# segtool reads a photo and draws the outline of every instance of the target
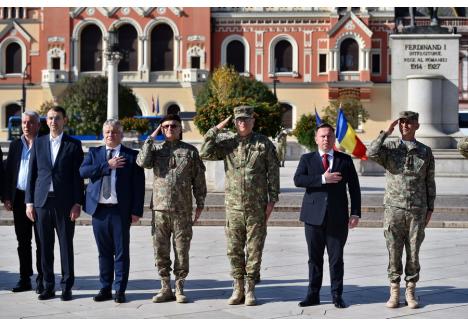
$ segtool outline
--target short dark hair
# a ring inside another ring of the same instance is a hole
[[[318,125],[316,129],[316,133],[319,129],[324,128],[330,128],[333,132],[334,134],[335,130],[329,123],[322,123]]]
[[[62,113],[62,114],[65,119],[66,115],[67,117],[65,109],[63,107],[56,105],[52,107],[48,110],[51,110],[58,113]]]

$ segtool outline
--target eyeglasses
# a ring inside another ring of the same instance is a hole
[[[165,129],[170,129],[168,128],[174,129],[178,128],[178,125],[176,124],[170,124],[166,125],[162,125],[162,128]]]

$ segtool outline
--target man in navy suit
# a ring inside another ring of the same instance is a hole
[[[136,163],[138,152],[128,148],[121,144],[123,136],[123,128],[118,120],[110,119],[103,124],[103,133],[105,146],[90,148],[88,153],[80,168],[81,177],[91,179],[86,190],[86,199],[84,211],[92,216],[93,230],[99,253],[99,265],[101,289],[93,299],[98,302],[112,299],[112,285],[114,281],[115,292],[114,301],[118,303],[126,302],[125,291],[128,283],[130,260],[129,252],[130,234],[130,226],[132,222],[137,222],[143,214],[145,183],[144,178],[144,171]]]
[[[36,224],[29,220],[26,214],[25,197],[25,193],[29,168],[29,163],[32,146],[38,134],[40,126],[39,115],[33,111],[27,111],[22,114],[21,123],[23,134],[20,139],[13,140],[10,144],[6,164],[6,170],[4,188],[4,205],[7,211],[13,211],[14,224],[15,232],[18,244],[18,250],[20,279],[11,292],[19,292],[28,291],[32,289],[30,277],[33,275],[32,250],[31,243],[33,231],[36,245],[36,266],[37,270],[36,287],[36,293],[41,294],[44,289],[41,263],[40,242]]]
[[[309,286],[306,298],[298,304],[302,307],[320,304],[320,292],[323,274],[323,257],[325,246],[328,254],[331,284],[331,292],[334,305],[338,308],[347,308],[342,298],[344,266],[343,259],[343,250],[347,239],[348,229],[357,226],[361,212],[361,202],[359,180],[354,166],[350,156],[333,150],[335,142],[334,128],[328,124],[322,124],[317,127],[315,138],[319,151],[302,155],[294,178],[295,186],[306,188],[301,209],[300,220],[304,222],[306,242],[308,246]],[[349,216],[348,201],[346,190],[348,186],[351,202],[351,216]]]
[[[31,152],[27,186],[25,195],[26,213],[31,222],[36,220],[41,246],[41,256],[45,290],[38,296],[38,300],[46,300],[55,297],[54,257],[55,228],[59,239],[62,273],[61,286],[62,290],[61,299],[66,302],[72,299],[72,289],[74,282],[74,262],[73,241],[75,225],[75,221],[80,215],[83,196],[83,181],[79,174],[79,168],[83,159],[83,153],[80,141],[66,135],[63,131],[64,127],[67,122],[67,117],[64,109],[59,106],[55,106],[47,112],[47,124],[51,133],[40,137],[34,142]]]

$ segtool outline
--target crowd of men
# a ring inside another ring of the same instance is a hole
[[[33,234],[36,244],[36,292],[40,301],[55,298],[54,255],[55,232],[59,240],[61,267],[61,301],[73,300],[74,264],[73,240],[76,220],[83,210],[92,216],[92,225],[99,256],[99,292],[92,298],[97,302],[113,300],[118,303],[126,302],[125,292],[128,284],[130,260],[130,227],[143,216],[145,185],[144,169],[152,169],[154,177],[151,201],[153,242],[155,262],[161,281],[161,289],[152,299],[155,303],[175,300],[179,303],[190,302],[183,290],[189,271],[189,253],[194,223],[201,217],[207,192],[203,160],[224,160],[227,254],[231,267],[233,290],[227,304],[256,306],[255,285],[259,282],[262,255],[266,237],[268,220],[279,198],[279,168],[281,164],[274,145],[267,137],[253,131],[256,117],[253,106],[234,107],[233,114],[207,132],[200,150],[182,140],[182,125],[179,115],[166,115],[138,152],[123,145],[123,128],[119,120],[109,119],[103,125],[104,145],[91,148],[84,157],[81,142],[63,133],[68,118],[63,107],[55,106],[48,111],[46,120],[51,133],[38,137],[39,117],[33,110],[22,113],[22,137],[11,142],[5,166],[0,159],[0,176],[2,200],[6,209],[13,212],[15,233],[18,241],[19,279],[12,292],[32,291],[33,262],[31,245]],[[419,125],[417,112],[404,111],[369,145],[368,157],[386,168],[387,184],[384,200],[384,234],[389,255],[388,274],[391,294],[386,306],[393,309],[399,306],[400,283],[403,272],[402,255],[406,249],[405,279],[406,283],[405,300],[410,309],[419,307],[414,291],[420,274],[419,251],[424,238],[424,231],[434,209],[435,196],[434,159],[430,148],[417,141],[415,135]],[[317,127],[315,138],[318,150],[302,155],[294,177],[295,186],[305,189],[300,218],[304,225],[308,253],[309,283],[306,296],[298,305],[302,307],[319,305],[323,274],[324,250],[328,252],[332,299],[336,308],[347,308],[342,296],[344,270],[343,253],[349,229],[357,226],[361,215],[361,195],[358,176],[350,156],[335,149],[335,129],[325,122]],[[398,124],[401,138],[385,142]],[[226,129],[232,118],[236,132]],[[164,135],[164,142],[154,141],[160,132]],[[171,285],[171,270],[175,278],[175,292]],[[170,260],[171,242],[174,253],[174,264]],[[197,204],[193,213],[192,196]],[[89,180],[85,191],[84,178]],[[348,208],[348,192],[351,203]]]

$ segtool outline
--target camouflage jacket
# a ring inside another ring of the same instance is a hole
[[[243,140],[235,133],[219,133],[218,129],[214,127],[205,134],[205,138],[200,151],[201,158],[207,160],[224,160],[224,167],[226,176],[225,185],[225,204],[227,208],[242,210],[264,210],[268,202],[277,202],[279,193],[279,163],[274,145],[266,136],[254,132],[247,138]]]
[[[137,164],[143,168],[152,169],[154,173],[152,205],[154,210],[192,212],[192,190],[198,208],[203,208],[205,199],[207,193],[205,177],[205,167],[199,156],[198,151],[195,147],[182,141],[168,142],[167,141],[160,144],[155,144],[152,138],[148,137],[143,146],[137,158]]]
[[[422,208],[434,211],[434,203],[436,195],[436,188],[434,175],[435,165],[434,159],[431,148],[417,141],[409,146],[405,145],[400,139],[383,143],[387,137],[386,133],[382,131],[378,137],[370,145],[367,152],[368,157],[384,167],[386,171],[387,184],[384,199],[384,205],[407,209],[418,208]]]

